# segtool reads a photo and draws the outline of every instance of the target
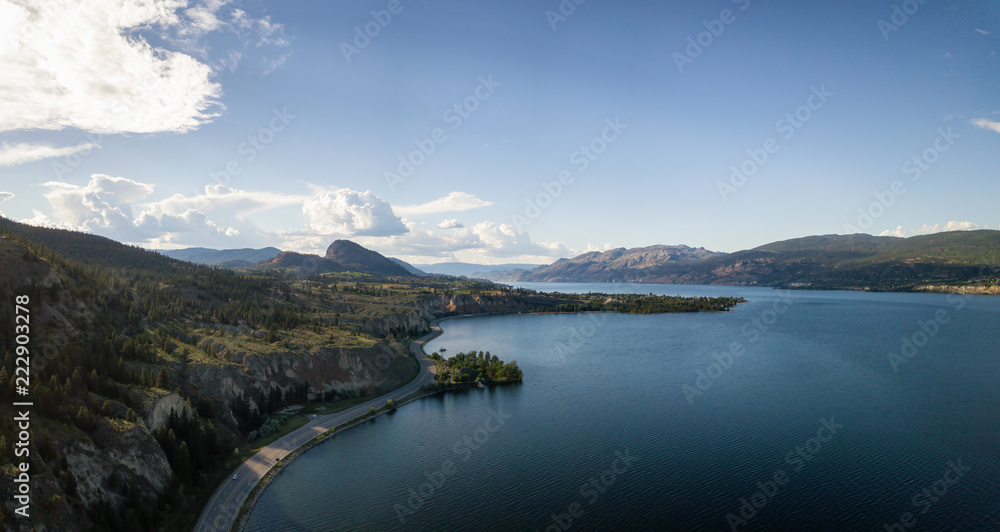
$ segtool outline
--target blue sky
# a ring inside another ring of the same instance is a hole
[[[806,2],[741,0],[612,3],[600,1],[414,2],[190,2],[92,2],[87,9],[46,12],[45,3],[0,1],[0,99],[0,212],[14,219],[83,230],[151,248],[263,246],[317,253],[337,238],[349,238],[387,254],[417,262],[544,262],[594,249],[678,243],[728,252],[810,234],[862,232],[902,236],[952,229],[1000,228],[996,205],[1000,187],[1000,5],[995,2],[899,1]]]

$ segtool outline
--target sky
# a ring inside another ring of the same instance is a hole
[[[277,2],[209,0],[0,0],[0,214],[27,223],[80,230],[153,249],[266,247],[319,254],[340,237],[410,262],[543,263],[593,250],[668,244],[730,252],[807,235],[863,233],[903,237],[947,230],[1000,228],[1000,4],[994,1],[882,0],[827,2],[732,0],[653,2],[582,0]]]

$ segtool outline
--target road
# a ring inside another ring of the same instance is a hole
[[[195,532],[227,532],[231,530],[240,508],[251,491],[277,462],[298,448],[330,429],[367,413],[370,407],[382,408],[388,399],[399,400],[418,390],[423,385],[433,380],[435,366],[422,350],[424,344],[441,333],[438,319],[431,323],[431,332],[411,343],[410,350],[420,362],[420,370],[416,377],[406,385],[365,403],[334,414],[323,415],[268,445],[247,460],[228,476],[226,481],[216,490],[194,528]],[[236,475],[236,480],[231,479],[232,475]]]

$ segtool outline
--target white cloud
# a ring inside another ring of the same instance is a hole
[[[335,235],[360,236],[387,236],[405,233],[407,229],[400,218],[394,214],[392,207],[369,191],[362,193],[347,189],[325,190],[314,186],[314,195],[303,202],[303,212],[309,220],[309,228],[315,232]]]
[[[985,118],[980,118],[978,119],[974,119],[970,121],[971,124],[981,128],[991,130],[995,132],[1000,133],[1000,122],[991,121]]]
[[[56,148],[46,144],[38,144],[24,143],[12,144],[3,143],[0,147],[0,166],[13,166],[52,157],[60,157],[79,152],[86,152],[100,146],[90,143],[86,143],[68,147]]]
[[[218,11],[230,1],[227,0],[207,0],[206,2],[184,10],[184,13],[191,23],[182,29],[182,33],[200,35],[208,33],[217,29],[224,24],[217,16]]]
[[[16,196],[12,193],[8,192],[0,192],[0,203],[6,202],[7,201],[15,197]]]
[[[976,27],[975,31],[981,34],[986,35],[990,35],[990,32],[988,31],[977,28]]]
[[[420,205],[397,206],[392,209],[399,215],[405,217],[450,212],[464,211],[493,205],[492,202],[482,200],[470,194],[462,192],[452,192],[446,196]]]
[[[992,229],[992,227],[985,225],[981,225],[967,221],[950,221],[944,225],[938,224],[925,224],[917,228],[908,228],[903,226],[899,226],[895,229],[883,231],[879,236],[885,236],[906,237],[952,231],[962,231]]]
[[[613,249],[613,246],[609,243],[604,243],[603,246],[595,245],[589,242],[588,241],[586,252],[596,252],[594,251],[600,252],[607,251]]]
[[[265,191],[247,191],[229,188],[222,185],[210,185],[205,187],[204,193],[190,197],[180,194],[176,194],[166,199],[146,204],[148,211],[157,216],[161,214],[178,215],[192,209],[207,213],[215,217],[225,216],[240,221],[245,220],[251,215],[276,208],[301,205],[307,197],[300,195],[291,195]]]
[[[399,218],[389,204],[369,191],[360,192],[344,188],[327,188],[309,185],[309,194],[293,195],[262,191],[247,191],[218,186],[205,187],[204,192],[193,196],[177,194],[159,200],[153,200],[154,186],[131,179],[97,174],[84,186],[55,181],[42,184],[53,211],[47,215],[37,211],[29,223],[91,232],[121,241],[156,248],[203,246],[224,248],[274,246],[291,251],[320,253],[336,238],[348,238],[385,254],[487,263],[516,257],[520,262],[547,262],[553,258],[571,254],[563,244],[532,241],[528,234],[519,234],[514,226],[485,221],[467,227],[456,220],[445,220],[441,225],[446,231],[422,229],[418,223]],[[302,214],[300,230],[288,230],[258,227],[249,219],[274,221],[273,217],[252,215],[289,207],[299,207]]]
[[[5,73],[0,84],[6,103],[0,110],[0,131],[31,129],[57,130],[69,127],[103,133],[186,131],[196,128],[220,113],[221,86],[210,81],[211,69],[188,55],[153,47],[135,31],[147,28],[171,28],[182,24],[175,11],[187,3],[180,0],[68,0],[56,9],[44,10],[39,2],[10,6],[10,0],[0,0],[8,5],[4,11],[14,17],[12,24],[23,29],[11,36],[12,48],[0,54],[0,70]]]
[[[510,259],[514,257],[527,262],[547,262],[553,258],[570,254],[569,250],[559,243],[533,242],[527,233],[519,234],[514,226],[485,221],[477,224],[439,234],[432,231],[419,228],[415,222],[406,223],[410,232],[403,235],[380,239],[360,239],[359,242],[388,255],[429,259],[469,260],[475,262],[488,262],[492,259]]]
[[[154,186],[126,178],[95,174],[84,187],[60,182],[49,182],[42,185],[49,189],[43,194],[54,209],[55,222],[37,210],[32,219],[22,221],[33,224],[53,226],[98,234],[124,242],[133,243],[147,243],[155,240],[172,241],[179,235],[187,233],[212,236],[234,236],[239,234],[238,230],[215,223],[204,213],[192,207],[175,214],[164,211],[162,207],[141,212],[137,217],[133,213],[133,204],[150,196],[154,190]]]
[[[49,218],[44,214],[36,209],[33,209],[33,218],[20,220],[20,222],[30,225],[50,227],[55,226]]]
[[[462,228],[466,226],[456,219],[447,219],[437,224],[437,227],[441,229],[447,229]]]
[[[234,68],[244,55],[237,49],[222,51],[214,63],[208,58],[209,46],[203,42],[207,34],[224,30],[236,36],[236,48],[286,46],[290,43],[281,24],[250,17],[245,11],[228,6],[232,0],[205,0],[188,5],[187,0],[63,0],[59,2],[40,0],[0,0],[0,17],[4,38],[0,40],[0,90],[5,104],[0,107],[0,131],[33,129],[50,130],[73,128],[105,134],[171,132],[185,133],[210,121],[223,111],[221,86],[211,79],[215,71]],[[278,67],[288,54],[275,59],[264,59],[267,71]],[[151,45],[145,36],[153,34],[172,49]]]

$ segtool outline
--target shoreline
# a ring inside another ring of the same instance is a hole
[[[234,517],[230,530],[245,532],[251,514],[257,502],[271,482],[297,457],[318,445],[353,427],[375,420],[379,416],[392,412],[383,406],[377,409],[375,413],[366,412],[343,423],[327,430],[297,447],[271,466],[257,482],[246,498],[242,502]],[[451,316],[433,319],[429,324],[430,332],[412,341],[409,348],[414,354],[421,356],[430,363],[428,370],[433,375],[436,371],[436,365],[429,359],[424,347],[426,343],[442,335],[443,329],[439,323],[452,319],[488,316],[496,313],[475,314]],[[444,393],[451,390],[424,391],[419,388],[415,391],[397,401],[397,410],[402,406],[423,398]],[[412,383],[420,377],[424,366],[421,364],[417,374],[413,379],[399,388],[388,392],[378,399]],[[418,359],[418,365],[422,362]]]
[[[408,349],[413,353],[418,365],[417,372],[411,380],[401,386],[367,402],[337,413],[329,414],[315,424],[308,424],[284,436],[269,445],[273,446],[280,445],[282,439],[291,437],[300,431],[307,431],[311,428],[322,428],[324,423],[332,421],[334,416],[354,415],[288,450],[286,454],[269,465],[263,449],[243,462],[237,469],[252,462],[256,465],[266,466],[248,492],[244,492],[227,526],[221,528],[209,519],[208,512],[216,503],[218,498],[227,487],[226,482],[218,487],[200,513],[193,530],[197,531],[226,530],[244,530],[246,520],[263,491],[272,479],[297,456],[321,442],[343,431],[387,412],[385,405],[385,399],[395,399],[398,403],[397,407],[432,394],[420,391],[420,386],[430,381],[436,370],[434,363],[425,355],[422,347],[424,343],[443,333],[436,319],[431,322],[432,331],[412,341]],[[404,395],[398,396],[401,390],[414,385],[418,383],[415,389]],[[374,416],[364,408],[367,406],[377,408]]]
[[[297,457],[342,432],[372,420],[391,411],[385,408],[384,403],[373,413],[365,411],[361,414],[330,428],[297,446],[280,459],[276,461],[264,472],[241,502],[235,513],[228,530],[245,531],[251,514],[257,502],[271,482]],[[409,350],[417,357],[422,357],[427,363],[427,375],[436,375],[436,365],[429,357],[424,348],[427,343],[443,335],[444,331],[440,324],[448,320],[511,315],[541,315],[607,313],[630,314],[616,311],[561,311],[542,312],[520,311],[501,311],[494,312],[458,315],[436,318],[429,323],[430,332],[410,342]],[[445,389],[429,391],[420,390],[424,383],[416,390],[397,400],[397,409],[407,404],[423,398],[455,391],[457,389]],[[421,360],[416,358],[420,367],[414,378],[399,388],[386,393],[371,401],[377,401],[411,384],[420,378],[425,366]],[[202,511],[194,528],[197,532],[203,527],[202,518],[215,499],[217,492]],[[668,314],[675,313],[683,314],[687,312],[665,312],[659,314]]]
[[[691,284],[636,281],[623,281],[619,282],[609,281],[490,281],[495,283],[508,284],[515,287],[531,288],[519,285],[528,284],[607,284],[694,287],[756,288],[809,292],[846,292],[920,294],[932,293],[962,295],[1000,295],[1000,285],[977,284],[961,285],[937,284],[932,283],[915,285],[904,289],[880,289],[869,287],[856,287],[848,286],[829,288],[816,288],[808,286],[774,286],[745,284],[741,285],[723,284]]]

